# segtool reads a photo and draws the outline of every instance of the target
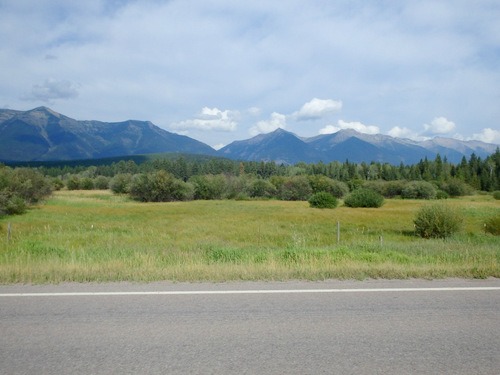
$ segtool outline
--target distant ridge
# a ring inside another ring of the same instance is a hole
[[[352,129],[341,130],[335,133],[304,138],[282,129],[278,129],[270,133],[258,135],[252,138],[233,142],[218,151],[203,143],[186,136],[168,132],[147,121],[130,120],[121,122],[78,121],[58,113],[46,107],[40,107],[27,111],[19,111],[7,109],[0,109],[0,162],[27,162],[96,159],[160,153],[178,153],[225,157],[236,160],[259,161],[273,161],[279,164],[293,165],[299,162],[309,163],[339,161],[343,162],[347,160],[354,163],[369,163],[373,161],[395,165],[402,163],[406,165],[415,164],[426,157],[430,160],[434,160],[437,154],[453,163],[459,163],[463,157],[469,158],[472,153],[479,157],[484,158],[494,153],[499,146],[478,141],[464,141],[440,137],[420,142],[408,139],[402,139],[380,134],[374,135],[360,133]]]
[[[233,142],[218,151],[225,157],[237,159],[260,161],[260,160],[282,162],[286,164],[294,164],[300,161],[309,163],[322,161],[326,163],[337,160],[343,162],[347,160],[354,163],[369,163],[373,161],[395,165],[404,164],[415,164],[426,157],[430,160],[434,160],[438,152],[442,158],[446,157],[449,162],[459,163],[464,156],[468,158],[474,152],[476,156],[484,158],[494,153],[499,146],[478,141],[466,141],[437,137],[431,140],[420,142],[378,134],[374,135],[360,133],[352,129],[341,130],[335,133],[316,136],[309,138],[303,138],[282,129],[278,129],[273,132],[266,134],[262,134],[247,140]]]
[[[168,132],[147,121],[130,120],[121,122],[79,121],[69,118],[46,107],[39,107],[29,111],[0,110],[0,161],[36,161],[90,159],[129,155],[156,153],[177,152],[197,154],[217,155],[216,151],[208,145],[188,137]]]

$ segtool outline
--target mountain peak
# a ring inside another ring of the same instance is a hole
[[[59,118],[61,116],[60,114],[45,106],[40,106],[26,112],[31,113],[42,113],[47,115],[51,115]]]

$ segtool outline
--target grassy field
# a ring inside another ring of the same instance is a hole
[[[426,240],[415,237],[413,223],[415,213],[425,201],[392,199],[379,209],[367,209],[340,207],[333,210],[311,209],[307,202],[263,201],[200,201],[165,203],[140,203],[103,191],[58,191],[44,206],[34,207],[25,215],[0,219],[0,283],[36,283],[128,281],[146,282],[160,280],[184,281],[273,280],[306,279],[425,278],[460,277],[471,278],[500,277],[500,238],[485,234],[483,230],[484,220],[500,211],[500,203],[489,196],[474,196],[446,201],[464,218],[464,228],[460,233],[446,240]],[[11,236],[7,242],[7,221],[11,222]],[[337,243],[337,222],[340,222],[340,243]]]

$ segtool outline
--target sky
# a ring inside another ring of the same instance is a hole
[[[440,136],[500,144],[500,0],[330,0],[248,0],[0,0],[0,108],[24,110],[45,106],[76,120],[124,121],[129,119],[149,121],[168,131],[189,136],[216,148],[280,128],[304,137],[311,137],[350,128],[369,134],[382,134],[419,140]]]

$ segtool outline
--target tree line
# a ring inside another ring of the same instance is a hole
[[[109,189],[118,194],[129,194],[132,198],[142,201],[169,201],[199,199],[223,199],[272,198],[286,200],[308,200],[314,193],[325,192],[339,198],[361,187],[375,191],[385,197],[421,198],[425,199],[444,198],[469,194],[475,190],[491,192],[500,190],[500,149],[483,160],[472,153],[468,161],[465,156],[459,164],[450,163],[438,154],[434,160],[422,159],[418,164],[396,166],[380,162],[357,163],[333,161],[327,164],[322,162],[308,164],[301,162],[295,165],[286,165],[269,162],[238,161],[217,158],[206,160],[187,160],[183,157],[171,160],[165,158],[150,160],[137,164],[133,160],[114,162],[108,165],[86,166],[41,166],[36,168],[20,167],[13,168],[0,164],[0,215],[23,212],[28,205],[35,203],[59,189]]]

